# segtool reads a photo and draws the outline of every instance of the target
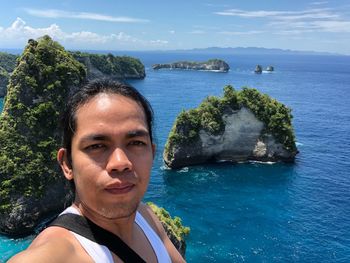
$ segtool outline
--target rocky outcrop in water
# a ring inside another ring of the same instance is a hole
[[[208,97],[198,108],[181,112],[177,118],[167,140],[163,156],[166,165],[171,168],[178,168],[186,166],[216,161],[242,162],[251,160],[264,162],[273,161],[283,161],[290,162],[294,161],[297,150],[295,143],[293,128],[291,122],[292,116],[289,109],[282,104],[259,92],[255,89],[244,88],[240,91],[236,91],[230,86],[225,86],[224,98]]]
[[[164,69],[173,69],[192,70],[200,70],[209,71],[224,72],[228,72],[230,68],[228,64],[225,61],[217,59],[212,59],[205,62],[194,62],[184,61],[176,62],[168,64],[156,64],[151,67],[155,70]]]
[[[254,71],[256,74],[261,74],[262,72],[262,66],[261,65],[257,65]]]
[[[274,71],[274,67],[272,66],[268,66],[266,69],[266,71],[270,72]]]

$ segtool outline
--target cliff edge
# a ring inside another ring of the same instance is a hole
[[[295,137],[291,121],[292,119],[291,110],[284,105],[255,89],[247,88],[237,91],[230,86],[225,86],[223,98],[207,97],[198,108],[187,111],[182,111],[177,117],[167,140],[163,154],[163,158],[166,165],[171,168],[177,168],[209,162],[222,161],[241,162],[253,160],[266,162],[271,161],[278,161],[293,162],[298,151],[295,144]]]

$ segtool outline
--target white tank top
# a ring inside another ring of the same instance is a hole
[[[136,212],[135,222],[142,230],[149,241],[156,255],[158,263],[166,263],[171,262],[170,257],[163,243],[159,237],[148,223],[139,212]],[[107,247],[99,244],[71,231],[70,231],[76,238],[85,250],[96,263],[114,263],[113,258],[111,253]],[[80,214],[78,210],[74,207],[70,206],[61,213],[60,215],[68,213]]]

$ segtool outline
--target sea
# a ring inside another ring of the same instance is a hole
[[[148,98],[155,112],[155,133],[157,148],[150,184],[144,201],[151,201],[167,209],[171,215],[180,217],[184,225],[192,228],[186,240],[186,262],[350,262],[350,60],[350,56],[300,55],[278,55],[196,54],[176,52],[139,52],[119,53],[115,55],[129,55],[139,58],[146,67],[146,79],[128,81]],[[292,108],[293,122],[299,152],[294,164],[276,163],[223,163],[198,165],[175,170],[167,169],[163,163],[162,154],[167,137],[178,113],[198,106],[203,99],[210,95],[221,96],[225,85],[232,85],[238,90],[245,86],[255,88]],[[156,63],[167,63],[181,60],[204,61],[211,58],[224,59],[231,66],[228,73],[182,70],[153,70],[152,65]],[[11,239],[0,235],[0,262],[5,262],[11,256],[27,247],[34,236],[18,239]],[[265,68],[271,64],[276,70],[271,73],[254,74],[254,68],[258,63]],[[0,100],[0,110],[4,101]]]

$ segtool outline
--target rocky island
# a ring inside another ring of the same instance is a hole
[[[272,66],[268,66],[266,69],[266,71],[271,72],[275,71],[274,70],[274,67]]]
[[[73,196],[69,183],[62,174],[56,160],[56,152],[60,145],[61,134],[58,126],[60,113],[65,106],[68,96],[74,89],[78,89],[88,78],[87,69],[83,64],[76,60],[73,54],[67,51],[58,43],[54,41],[47,35],[37,40],[29,40],[22,55],[18,59],[15,69],[11,75],[3,111],[0,118],[0,233],[13,237],[24,236],[32,233],[40,224],[55,216],[71,203]],[[183,227],[179,218],[172,218],[165,210],[152,205],[151,207],[167,227],[167,233],[178,249],[184,256],[185,246],[184,236],[190,232],[188,228]],[[141,73],[143,68],[138,66]],[[107,59],[113,60],[111,56]]]
[[[257,65],[255,68],[254,72],[257,74],[261,74],[262,72],[262,66],[261,65]]]
[[[291,121],[292,119],[291,110],[284,105],[255,89],[245,87],[238,91],[234,90],[232,86],[225,86],[223,98],[208,97],[195,109],[181,112],[177,117],[167,140],[163,154],[165,164],[171,168],[177,168],[209,162],[224,161],[236,162],[255,161],[278,161],[293,162],[298,151],[296,147],[294,133]]]
[[[192,70],[214,71],[216,72],[228,72],[230,68],[228,64],[224,61],[219,59],[212,59],[205,62],[197,62],[181,61],[168,64],[156,64],[151,67],[155,70],[164,69],[173,69]]]

